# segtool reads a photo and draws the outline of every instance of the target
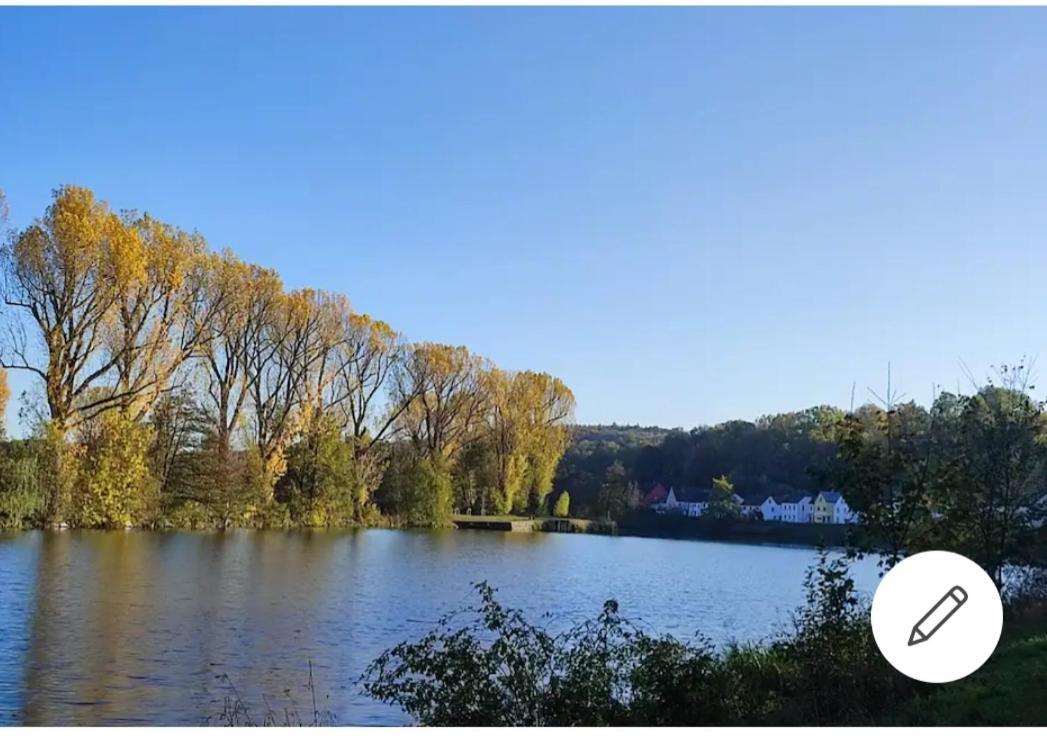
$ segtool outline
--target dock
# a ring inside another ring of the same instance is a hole
[[[613,522],[596,522],[586,519],[547,517],[535,518],[504,516],[455,515],[451,520],[457,529],[464,529],[528,533],[535,532],[582,533],[617,534],[617,525]]]

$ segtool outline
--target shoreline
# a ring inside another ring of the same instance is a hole
[[[61,526],[36,526],[0,529],[0,536],[22,532],[104,532],[219,533],[239,531],[296,532],[336,532],[378,530],[416,531],[482,531],[506,534],[583,534],[683,541],[708,541],[734,544],[804,548],[844,549],[861,539],[863,528],[851,525],[802,524],[741,520],[725,525],[714,525],[697,518],[657,515],[635,514],[617,522],[577,518],[454,515],[449,525],[433,527],[403,525],[392,520],[388,523],[339,526],[233,526],[225,528],[215,526],[185,527],[175,526],[98,528]]]

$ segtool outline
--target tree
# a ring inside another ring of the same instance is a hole
[[[119,283],[124,274],[136,267],[138,236],[103,202],[97,201],[89,190],[70,186],[57,189],[44,216],[19,233],[3,248],[4,304],[9,308],[6,338],[0,348],[0,367],[28,371],[43,380],[50,420],[56,432],[63,433],[85,419],[90,419],[128,399],[128,395],[119,391],[96,391],[124,355],[118,351],[102,352],[120,294]],[[26,329],[35,326],[42,343],[42,351],[35,350],[36,344]]]
[[[407,488],[406,504],[404,511],[406,519],[411,526],[439,527],[448,525],[453,511],[453,488],[451,476],[445,460],[438,457],[420,459],[414,463],[410,473]]]
[[[386,323],[362,314],[348,313],[343,320],[344,338],[337,347],[333,359],[335,376],[323,401],[326,410],[339,416],[353,453],[354,475],[354,503],[359,514],[370,505],[372,495],[380,484],[389,461],[385,440],[391,435],[401,417],[422,389],[422,383],[411,387],[400,385],[400,391],[392,391],[392,379],[401,368],[407,354],[402,337]]]
[[[570,510],[570,497],[569,492],[565,490],[560,493],[553,508],[553,516],[559,518],[565,518],[569,516]]]
[[[202,328],[213,316],[209,310],[220,306],[203,298],[207,276],[205,256],[206,244],[200,235],[189,234],[146,215],[140,217],[130,213],[124,216],[125,227],[135,236],[128,238],[120,261],[121,267],[113,270],[113,282],[118,292],[112,324],[103,341],[103,353],[114,358],[115,380],[110,389],[119,398],[119,408],[135,420],[141,420],[161,396],[170,389],[176,373],[196,353],[201,340],[209,334]]]
[[[492,367],[485,375],[485,389],[489,404],[489,430],[496,455],[502,514],[512,510],[519,512],[545,508],[547,495],[552,490],[553,476],[566,448],[569,436],[566,424],[574,410],[574,396],[562,381],[547,374],[528,371],[508,372]]]
[[[931,415],[913,403],[897,405],[891,400],[884,409],[874,406],[866,406],[847,416],[839,426],[839,458],[831,475],[869,533],[863,536],[871,549],[881,555],[881,564],[890,568],[913,550],[926,545],[933,520],[930,505],[930,499],[943,456],[934,440]]]
[[[354,470],[351,447],[342,437],[340,427],[331,415],[313,411],[307,419],[305,428],[298,441],[290,446],[287,455],[287,471],[277,485],[277,498],[290,505],[293,520],[310,526],[342,526],[355,522],[359,517],[353,503]]]
[[[617,461],[607,468],[601,488],[600,497],[600,513],[608,520],[620,517],[627,507],[627,483],[625,469],[621,462]]]
[[[454,460],[460,450],[475,437],[482,421],[488,398],[484,389],[483,372],[487,365],[487,361],[471,354],[465,347],[423,343],[412,347],[407,358],[398,365],[394,387],[395,400],[406,407],[398,417],[397,423],[402,432],[408,437],[421,457],[444,464]]]
[[[185,495],[190,485],[195,457],[200,451],[204,439],[212,430],[207,413],[199,404],[194,393],[185,386],[180,389],[163,394],[153,407],[149,419],[149,425],[154,439],[150,452],[150,465],[159,487],[159,493],[163,503],[177,503],[185,500]]]
[[[493,453],[496,476],[493,483],[496,513],[506,514],[515,507],[522,509],[527,500],[523,493],[527,470],[527,454],[525,444],[528,440],[524,385],[515,374],[493,367],[484,374],[484,389],[488,397],[490,409],[488,416],[490,442],[485,444]]]
[[[123,528],[144,523],[156,508],[156,483],[151,474],[148,454],[153,440],[148,428],[137,422],[121,411],[112,411],[100,416],[97,423],[81,424],[81,431],[89,434],[82,442],[85,449],[81,474],[74,498],[74,521],[79,527]]]
[[[206,388],[204,395],[214,423],[214,442],[220,454],[228,454],[233,433],[240,425],[245,404],[249,395],[248,350],[266,324],[281,290],[279,278],[274,272],[244,263],[229,252],[210,256],[204,300],[210,319],[199,327],[207,333],[201,343],[200,361]]]
[[[308,289],[286,292],[276,272],[239,260],[231,251],[211,253],[203,237],[132,210],[117,213],[86,188],[69,186],[57,189],[45,213],[25,229],[6,235],[1,249],[5,334],[0,338],[0,413],[7,398],[5,369],[23,370],[40,377],[43,388],[38,417],[38,477],[48,492],[43,522],[109,526],[156,521],[166,524],[286,523],[288,508],[308,523],[349,523],[369,516],[377,492],[406,518],[428,524],[444,524],[454,504],[484,510],[545,507],[555,470],[565,450],[574,397],[562,381],[540,372],[502,372],[464,347],[424,343],[409,345],[388,323],[353,312],[345,296]],[[390,466],[403,487],[396,491],[383,482]],[[7,224],[6,201],[0,191],[0,227]]]
[[[562,380],[545,373],[525,371],[517,375],[526,387],[524,391],[527,421],[527,472],[525,488],[528,492],[527,503],[532,509],[545,509],[547,496],[551,490],[556,469],[566,449],[570,437],[566,424],[573,416],[575,405],[574,395]]]
[[[715,522],[725,522],[738,519],[741,514],[740,504],[735,494],[733,485],[727,477],[722,475],[713,480],[712,489],[704,516]]]
[[[10,391],[8,383],[6,371],[0,369],[0,440],[6,435],[6,410],[10,395]]]
[[[1028,395],[1021,366],[1002,368],[1005,386],[988,385],[958,404],[955,442],[936,499],[951,548],[964,553],[979,563],[1002,589],[1004,568],[1008,565],[1028,565],[1043,562],[1035,558],[1038,550],[1036,530],[1047,520],[1047,501],[1043,492],[1047,484],[1047,451],[1043,405]]]
[[[509,506],[499,483],[499,470],[497,456],[491,437],[482,437],[472,442],[463,450],[454,468],[455,507],[461,511],[483,515],[505,513]]]
[[[322,411],[320,397],[335,374],[327,368],[327,362],[340,338],[340,311],[349,307],[344,301],[314,290],[301,290],[284,295],[274,290],[260,295],[258,329],[251,332],[246,344],[246,379],[252,407],[253,444],[259,454],[262,470],[261,483],[266,502],[271,501],[271,488],[285,469],[284,451],[294,432],[303,406],[308,403],[313,410]]]

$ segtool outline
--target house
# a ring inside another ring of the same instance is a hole
[[[834,491],[820,492],[816,504],[816,508],[821,502],[822,514],[816,513],[816,523],[848,524],[855,523],[858,519],[857,515],[849,506],[841,494]],[[824,512],[827,506],[829,510],[828,516]],[[817,521],[820,517],[824,521]]]
[[[761,512],[763,520],[774,521],[781,521],[781,506],[773,496],[768,496],[761,505]]]
[[[832,523],[834,506],[840,494],[825,492],[819,492],[814,499],[813,508],[813,523],[822,524]]]
[[[670,487],[665,502],[660,506],[664,512],[679,513],[693,517],[700,517],[707,507],[710,493],[710,489],[701,489],[693,487],[681,486],[682,487]]]
[[[767,494],[755,494],[744,498],[735,494],[735,498],[740,506],[743,517],[756,520],[777,521],[792,523],[845,524],[858,523],[858,514],[851,509],[841,494],[835,491],[821,491],[814,494],[803,492],[771,495]],[[657,483],[644,498],[644,504],[658,513],[676,513],[700,518],[707,510],[712,490],[686,486],[670,487],[661,501],[657,501],[665,487]]]
[[[743,517],[752,519],[777,520],[778,504],[772,496],[765,494],[756,494],[745,498],[741,505]]]
[[[662,484],[657,483],[649,490],[640,503],[647,508],[651,508],[657,505],[663,504],[667,498],[668,492]]]
[[[814,515],[814,503],[810,494],[802,493],[791,493],[780,497],[780,509],[779,520],[792,523],[811,523]]]
[[[701,517],[706,511],[712,493],[712,489],[682,486],[680,487],[671,487],[664,503],[658,506],[655,510],[663,513],[667,512],[680,513],[693,517]],[[743,498],[736,493],[732,495],[744,512],[745,507]]]

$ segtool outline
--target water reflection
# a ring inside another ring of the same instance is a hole
[[[776,632],[801,601],[803,572],[815,556],[811,550],[661,540],[479,532],[406,532],[371,530],[356,532],[111,533],[95,532],[34,533],[0,536],[0,721],[44,725],[194,724],[219,711],[229,688],[219,677],[227,674],[257,714],[264,709],[263,695],[278,709],[300,703],[304,714],[312,713],[304,687],[311,661],[324,708],[332,711],[340,723],[399,723],[404,716],[361,695],[354,682],[369,661],[386,646],[423,633],[440,614],[473,600],[471,583],[485,579],[499,589],[500,600],[536,615],[553,612],[553,625],[565,625],[595,613],[606,598],[617,597],[626,615],[641,619],[657,630],[687,636],[698,630],[718,641],[762,639]],[[858,570],[859,586],[871,591],[876,572],[869,566]]]

